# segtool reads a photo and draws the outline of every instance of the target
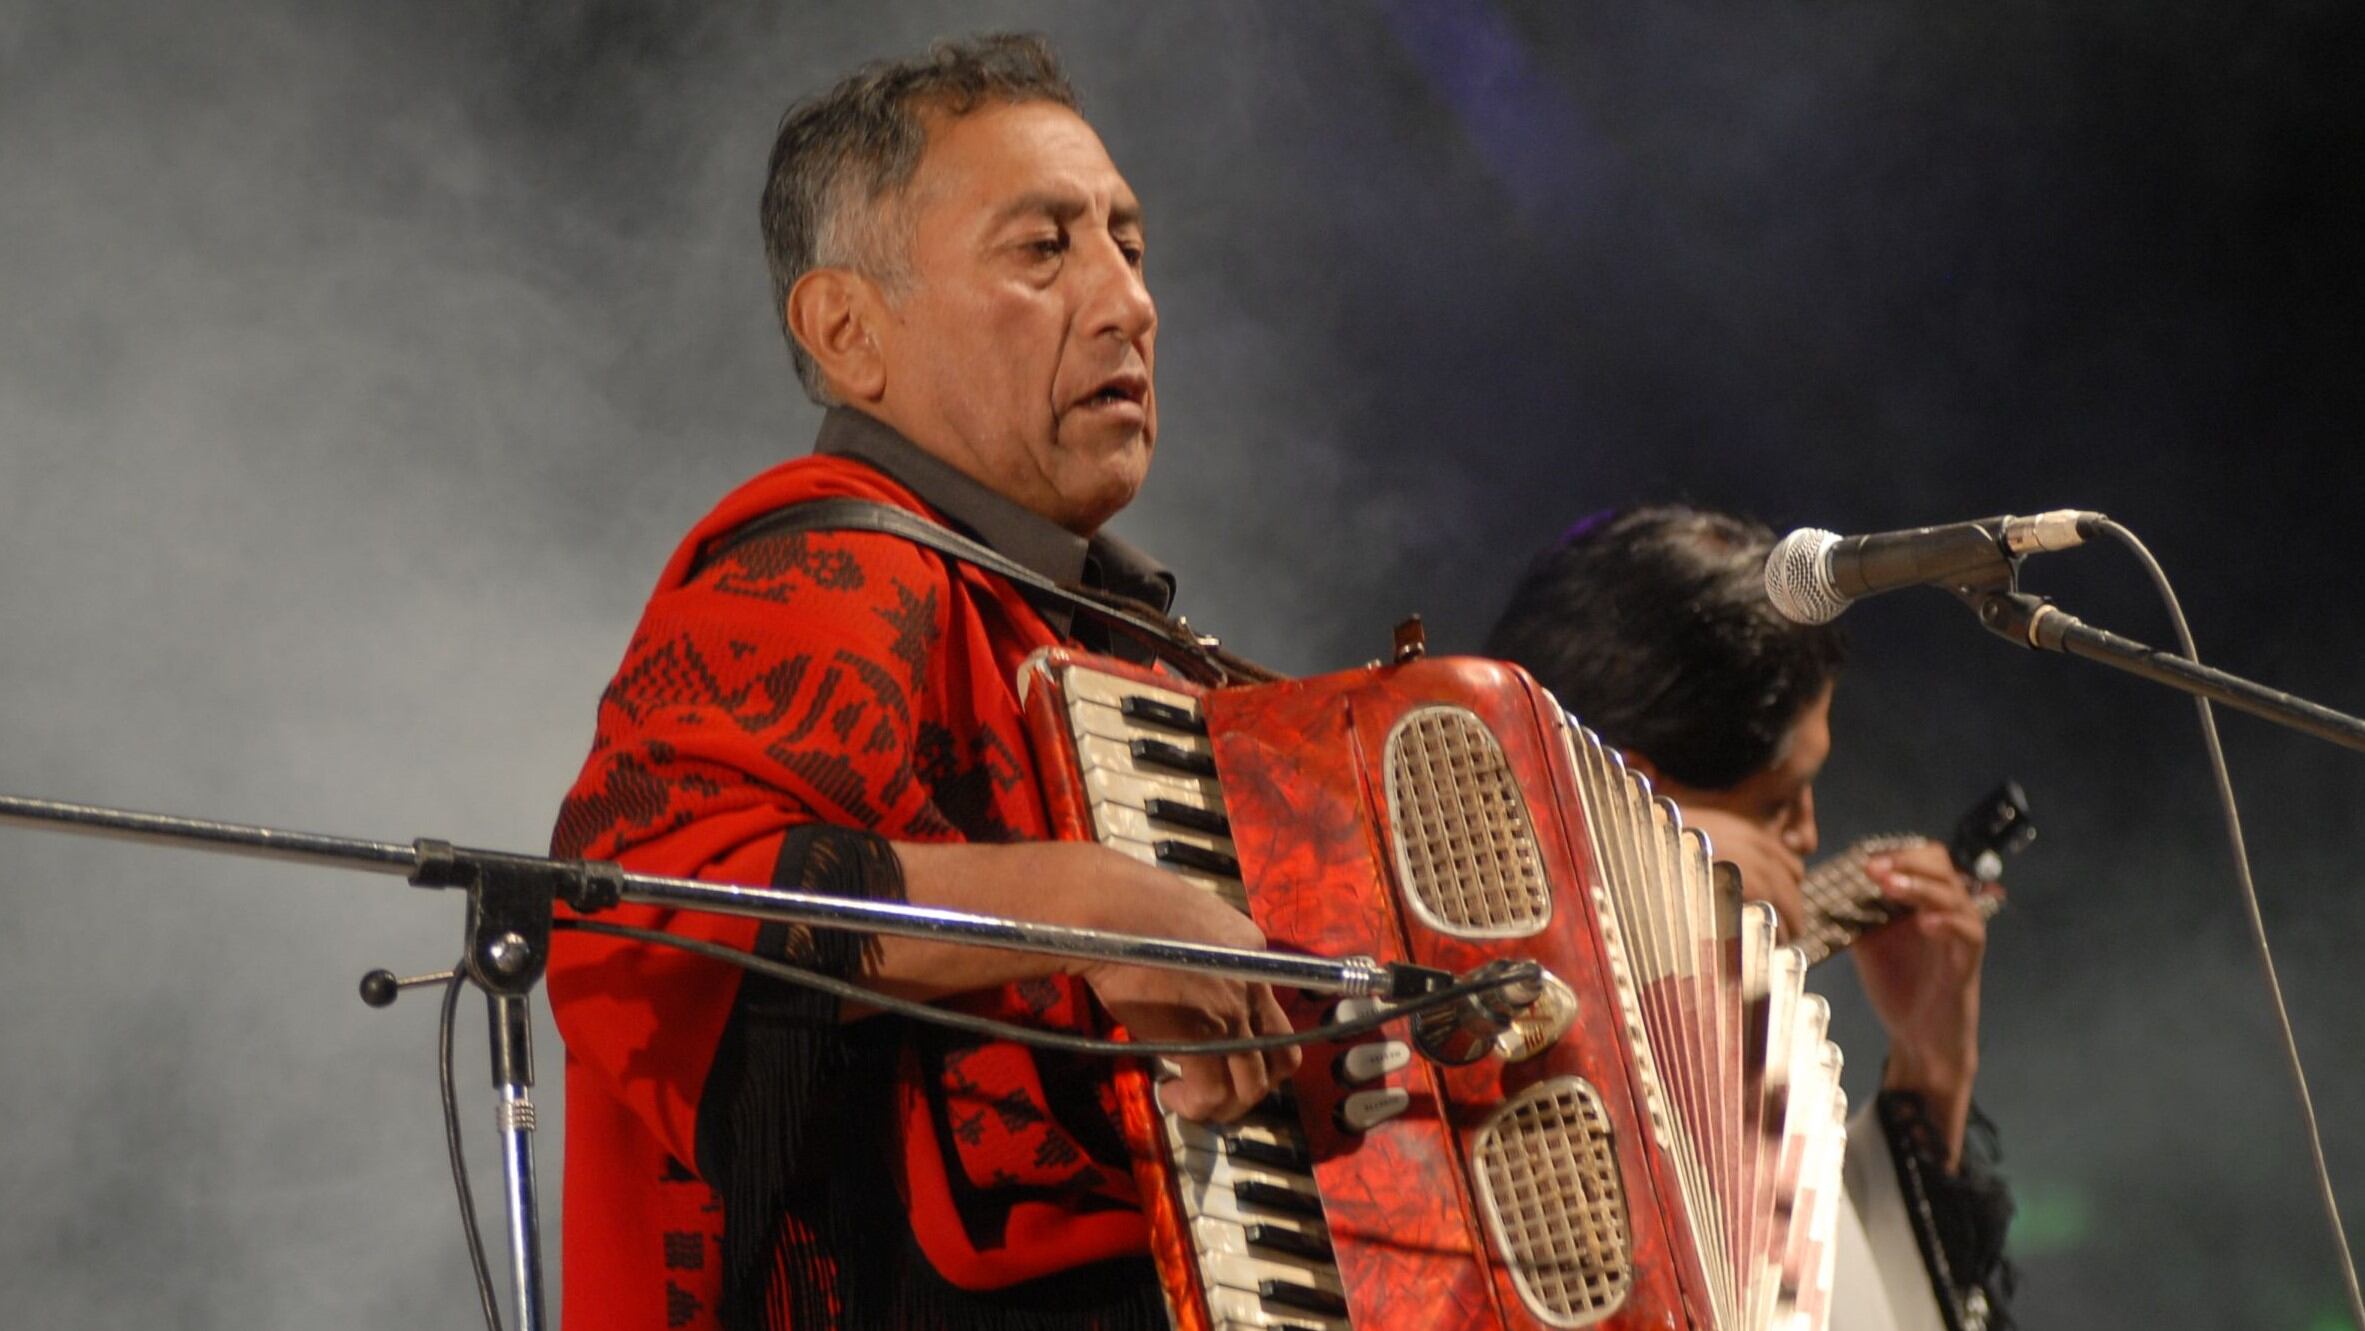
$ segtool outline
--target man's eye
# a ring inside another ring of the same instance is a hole
[[[1039,259],[1051,259],[1059,257],[1068,247],[1066,237],[1046,237],[1030,241],[1027,246],[1030,253]]]
[[[1139,244],[1131,243],[1122,243],[1119,247],[1129,266],[1137,269],[1142,266],[1145,255],[1144,247]]]

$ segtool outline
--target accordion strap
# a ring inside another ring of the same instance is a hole
[[[862,499],[836,498],[799,502],[756,516],[708,540],[690,568],[694,576],[731,549],[758,539],[805,532],[869,532],[903,538],[1007,580],[1039,604],[1047,602],[1086,616],[1145,645],[1157,657],[1193,679],[1212,685],[1276,679],[1278,674],[1223,650],[1214,638],[1200,634],[1144,602],[1107,592],[1056,582],[972,539],[905,509]]]

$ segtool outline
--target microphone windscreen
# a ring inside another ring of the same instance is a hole
[[[1821,624],[1831,621],[1850,603],[1835,590],[1829,564],[1830,551],[1841,539],[1833,532],[1803,527],[1790,533],[1775,545],[1768,557],[1764,576],[1767,595],[1779,614],[1797,624]]]

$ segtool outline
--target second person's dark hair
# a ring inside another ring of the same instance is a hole
[[[1774,534],[1761,524],[1731,515],[1679,505],[1657,505],[1604,514],[1580,524],[1530,565],[1486,642],[1488,654],[1524,665],[1576,716],[1614,746],[1641,754],[1675,780],[1701,789],[1729,789],[1774,762],[1789,728],[1836,675],[1845,655],[1845,637],[1834,627],[1796,625],[1780,617],[1765,596],[1761,572]]]

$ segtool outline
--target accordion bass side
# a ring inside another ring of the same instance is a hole
[[[1712,869],[1705,842],[1513,665],[1473,659],[1432,659],[1270,684],[1207,690],[1120,663],[1053,649],[1028,661],[1020,682],[1049,805],[1064,837],[1097,840],[1181,874],[1251,914],[1274,947],[1467,971],[1499,958],[1534,960],[1552,977],[1546,991],[1478,1061],[1451,1067],[1417,1054],[1391,1030],[1310,1046],[1291,1085],[1236,1124],[1195,1124],[1160,1112],[1146,1071],[1120,1073],[1118,1098],[1177,1331],[1820,1327],[1827,1298],[1845,1112],[1820,1000],[1802,994],[1803,961],[1772,943],[1771,911],[1741,903],[1737,881]],[[1291,1009],[1300,1027],[1339,1011],[1299,1001]]]

